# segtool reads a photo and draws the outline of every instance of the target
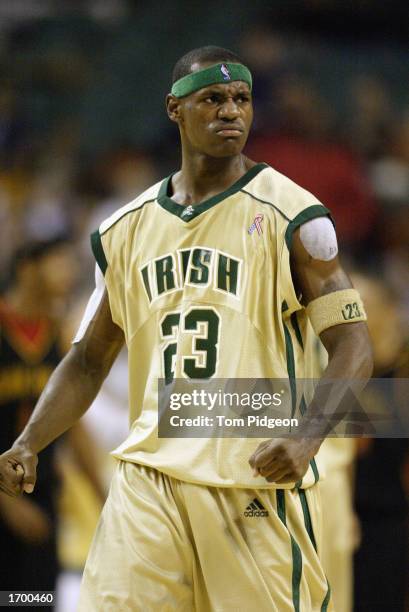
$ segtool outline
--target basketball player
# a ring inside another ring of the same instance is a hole
[[[74,423],[83,414],[95,396],[125,340],[129,352],[130,435],[115,452],[119,462],[84,571],[80,610],[129,611],[312,611],[332,609],[328,585],[317,554],[320,539],[319,474],[314,458],[322,439],[277,439],[265,440],[213,438],[188,440],[158,437],[157,378],[290,378],[296,394],[296,377],[304,376],[303,344],[315,328],[330,355],[324,378],[366,378],[371,372],[371,354],[362,302],[338,262],[336,236],[326,208],[314,197],[265,164],[253,162],[242,154],[252,121],[251,74],[235,54],[214,46],[188,52],[175,66],[171,93],[167,96],[167,115],[179,126],[182,148],[182,169],[151,188],[105,221],[91,239],[99,268],[97,286],[69,354],[54,373],[26,429],[0,461],[1,488],[12,495],[33,490],[38,452]],[[317,408],[313,400],[307,408],[313,416]]]

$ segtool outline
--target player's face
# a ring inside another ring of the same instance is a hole
[[[183,142],[198,152],[214,157],[227,157],[239,154],[242,150],[246,142],[253,118],[253,111],[251,93],[248,84],[240,81],[236,81],[228,84],[217,84],[206,87],[183,98],[179,102],[179,116],[177,121],[180,128]]]

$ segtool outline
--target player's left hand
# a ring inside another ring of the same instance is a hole
[[[309,466],[309,462],[314,456],[318,450],[321,441],[306,438],[302,439],[277,438],[269,441],[262,442],[250,458],[249,463],[253,470],[254,477],[261,476],[265,477],[268,482],[273,482],[279,484],[284,484],[299,481],[305,474]]]

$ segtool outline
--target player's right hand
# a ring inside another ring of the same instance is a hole
[[[24,446],[14,446],[0,456],[0,490],[14,498],[23,492],[30,493],[34,490],[36,479],[36,469],[38,461],[37,455]]]

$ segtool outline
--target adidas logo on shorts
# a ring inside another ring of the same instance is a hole
[[[265,517],[269,516],[269,512],[268,512],[257,498],[254,498],[252,502],[247,506],[245,511],[244,514],[245,517]]]

